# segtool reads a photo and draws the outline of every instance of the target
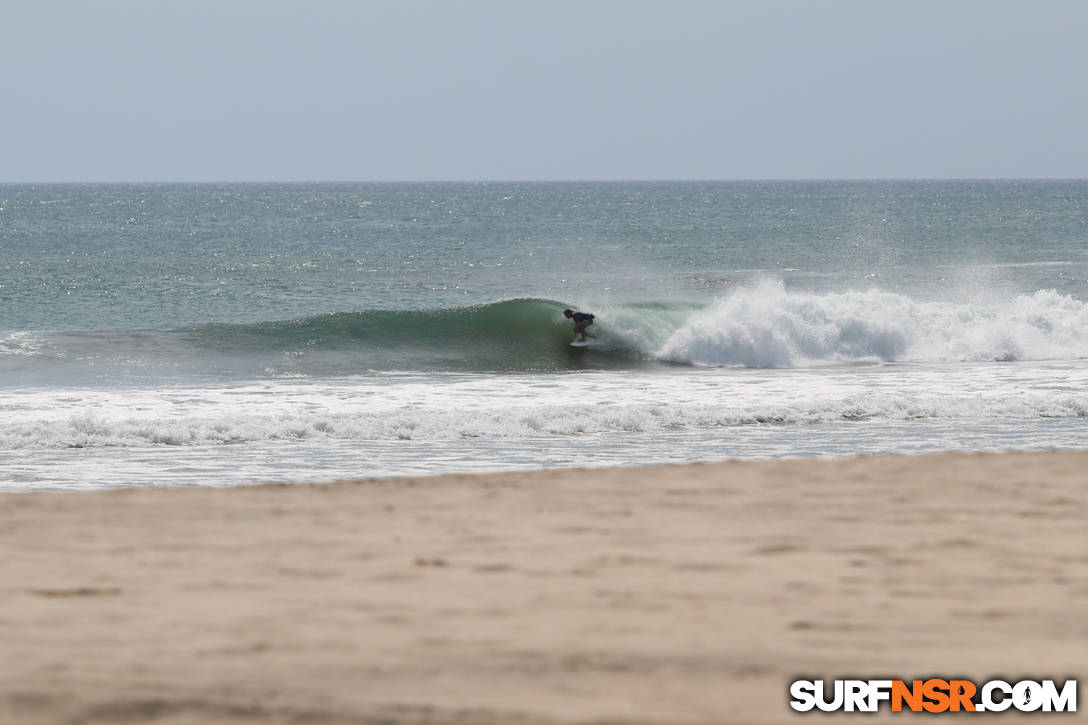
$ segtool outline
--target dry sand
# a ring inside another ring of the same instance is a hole
[[[0,723],[27,723],[760,723],[804,719],[788,710],[787,684],[796,677],[957,675],[976,680],[1082,676],[1088,661],[1088,452],[871,457],[842,461],[737,462],[634,469],[566,470],[223,489],[118,490],[76,494],[0,495]],[[815,722],[917,720],[917,716],[806,716]]]

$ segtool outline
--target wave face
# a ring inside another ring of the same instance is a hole
[[[50,364],[66,374],[82,364],[100,378],[115,369],[131,377],[134,372],[219,375],[328,376],[376,371],[541,372],[585,369],[636,369],[668,364],[704,367],[792,368],[887,362],[961,362],[1088,359],[1088,304],[1049,289],[1004,300],[967,302],[918,301],[904,295],[877,290],[821,294],[789,291],[778,281],[768,281],[744,287],[713,303],[662,302],[594,304],[596,346],[586,349],[571,349],[572,324],[562,316],[565,303],[543,299],[516,299],[474,306],[426,310],[372,310],[251,324],[210,324],[172,330],[123,330],[41,333],[17,332],[0,339],[0,364],[6,372],[49,369]]]
[[[309,317],[297,320],[240,325],[205,325],[188,331],[194,344],[206,350],[247,354],[283,353],[304,360],[307,356],[329,363],[374,370],[436,370],[529,371],[562,369],[567,358],[572,326],[562,315],[562,303],[539,299],[518,299],[473,306],[422,310],[374,310]]]
[[[96,377],[108,377],[112,371],[127,379],[149,376],[325,376],[394,370],[411,371],[542,372],[586,368],[586,358],[570,347],[572,324],[562,316],[563,303],[540,299],[518,299],[473,306],[418,310],[372,310],[321,315],[291,320],[238,324],[207,324],[167,330],[108,330],[52,332],[14,332],[0,338],[0,368],[11,375],[40,373],[51,368],[55,374],[77,379],[80,366],[91,370]],[[639,357],[636,351],[616,352],[602,349],[594,358],[596,367],[628,366]]]

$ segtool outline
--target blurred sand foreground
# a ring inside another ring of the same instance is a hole
[[[0,723],[721,723],[921,721],[913,715],[796,715],[788,707],[788,684],[795,678],[959,676],[977,681],[1080,677],[1080,719],[1088,702],[1088,452],[870,457],[840,461],[734,462],[634,469],[564,470],[223,489],[164,489],[0,495]],[[1001,722],[1070,722],[1070,715],[1004,717]]]

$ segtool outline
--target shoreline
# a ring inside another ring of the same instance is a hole
[[[82,492],[11,492],[0,499],[0,719],[23,723],[98,722],[680,723],[725,722],[771,723],[789,719],[787,684],[795,678],[961,676],[980,682],[993,676],[1084,678],[1088,636],[1081,614],[1088,609],[1088,453],[1083,450],[997,453],[950,453],[698,463],[626,468],[566,468],[298,484],[104,489]]]

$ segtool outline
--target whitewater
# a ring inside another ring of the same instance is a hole
[[[9,490],[161,485],[211,485],[522,468],[929,451],[1083,448],[1088,438],[1088,261],[1085,250],[1087,186],[1080,182],[905,182],[696,184],[70,186],[0,187],[0,221],[9,258],[0,265],[0,487]],[[565,306],[595,312],[594,347],[575,350]]]

